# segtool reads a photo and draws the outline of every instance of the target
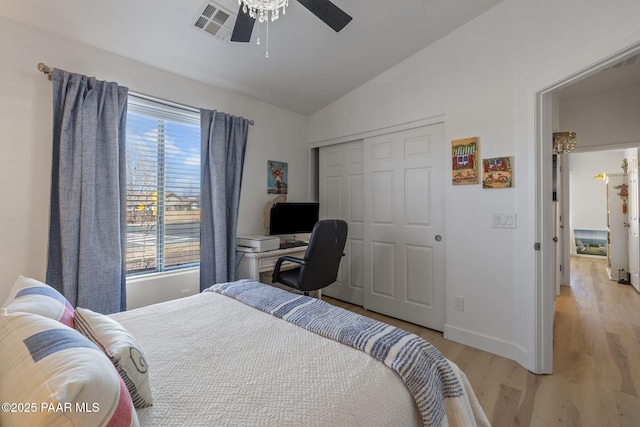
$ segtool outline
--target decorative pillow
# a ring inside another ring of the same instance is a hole
[[[147,363],[143,353],[134,337],[118,322],[102,314],[78,307],[75,312],[75,328],[102,349],[111,360],[124,381],[132,398],[135,408],[141,408],[151,406],[153,402],[149,380]]]
[[[73,323],[74,311],[72,306],[65,297],[52,287],[46,284],[30,278],[19,276],[14,285],[7,299],[3,305],[9,313],[18,312],[33,313],[56,320],[68,326],[73,328]]]
[[[8,313],[6,309],[0,309],[0,400],[3,404],[3,409],[0,413],[0,426],[42,426],[57,425],[127,427],[139,426],[138,418],[125,384],[110,361],[99,348],[80,333],[52,319],[29,313]]]

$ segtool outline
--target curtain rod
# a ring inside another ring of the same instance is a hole
[[[154,100],[162,102],[172,106],[186,109],[197,110],[199,111],[199,108],[191,106],[185,104],[181,104],[151,96],[138,93],[134,92],[130,95],[137,97],[145,99]],[[49,81],[52,81],[54,68],[49,67],[43,63],[37,63],[37,69],[41,72],[47,75]],[[252,120],[249,120],[248,123],[253,126],[256,123]]]

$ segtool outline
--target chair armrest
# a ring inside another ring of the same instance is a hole
[[[274,283],[279,277],[281,266],[284,261],[288,261],[302,265],[306,265],[308,262],[304,259],[299,258],[291,256],[283,256],[279,258],[278,259],[274,267],[272,278],[273,276],[273,279]]]
[[[296,257],[290,256],[283,256],[278,259],[274,268],[275,269],[280,270],[281,265],[284,261],[288,261],[296,263],[302,265],[306,265],[308,262],[304,259]]]

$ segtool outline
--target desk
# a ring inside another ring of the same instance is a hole
[[[281,249],[263,252],[249,252],[237,251],[237,256],[239,259],[236,272],[237,279],[249,279],[261,282],[260,277],[261,273],[269,273],[268,281],[266,278],[263,282],[289,291],[296,291],[296,290],[277,283],[271,283],[271,276],[278,258],[288,255],[302,258],[308,246],[301,246],[285,249]],[[281,266],[281,270],[285,270],[297,267],[299,265],[291,262],[285,261]],[[310,295],[320,297],[320,291],[310,293]]]

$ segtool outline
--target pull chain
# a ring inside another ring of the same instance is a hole
[[[261,30],[260,32],[261,26],[260,22],[258,22],[257,26],[258,30],[257,39],[257,45],[260,45],[261,41],[260,39],[261,35]]]
[[[269,58],[269,19],[267,19],[266,24],[266,58]]]

